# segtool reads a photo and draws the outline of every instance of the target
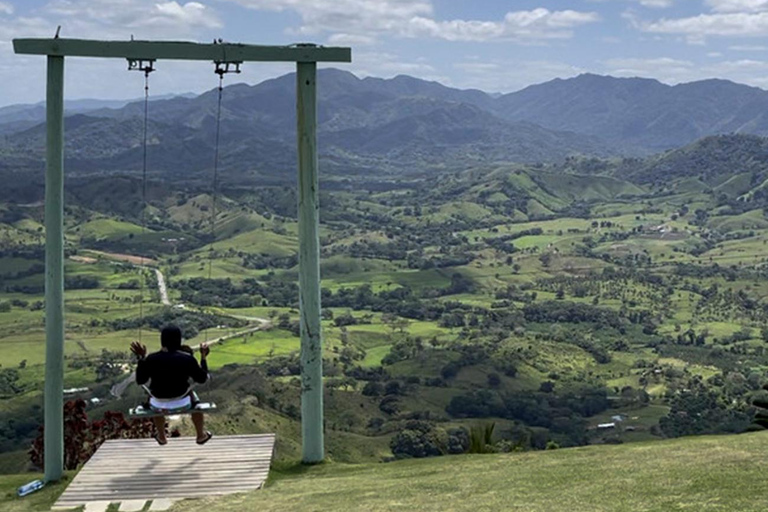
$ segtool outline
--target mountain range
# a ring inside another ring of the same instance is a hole
[[[422,171],[492,162],[560,162],[569,156],[642,156],[686,145],[706,136],[733,133],[768,135],[768,91],[723,80],[710,80],[671,86],[650,79],[609,77],[587,74],[569,79],[558,79],[504,95],[493,95],[477,90],[461,90],[407,76],[388,79],[359,77],[336,69],[322,69],[318,78],[318,131],[320,154],[324,170],[344,174],[377,171]],[[293,172],[295,164],[295,75],[289,74],[254,85],[234,84],[223,89],[221,167],[226,170],[273,177]],[[68,172],[127,171],[140,169],[143,103],[139,101],[119,106],[94,103],[71,107],[65,123]],[[154,173],[187,174],[208,170],[212,167],[217,91],[212,90],[198,96],[186,95],[152,101],[149,111],[149,162]],[[44,154],[45,129],[40,119],[42,104],[0,108],[0,134],[5,134],[0,162],[4,166],[39,168]]]

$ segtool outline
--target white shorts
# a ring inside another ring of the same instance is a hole
[[[150,404],[151,408],[170,410],[185,408],[191,408],[191,398],[188,394],[188,396],[181,398],[168,400],[158,399],[150,396]]]

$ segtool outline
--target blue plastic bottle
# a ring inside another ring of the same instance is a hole
[[[20,487],[19,486],[17,493],[19,497],[22,497],[32,493],[44,487],[45,482],[41,480],[36,480]]]

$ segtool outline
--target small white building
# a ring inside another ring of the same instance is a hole
[[[610,423],[606,423],[598,424],[597,428],[603,430],[616,428],[616,424],[612,422]]]
[[[89,388],[85,387],[83,388],[74,388],[64,389],[63,392],[64,395],[69,395],[79,393],[88,392]]]

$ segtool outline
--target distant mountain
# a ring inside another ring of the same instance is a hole
[[[608,77],[588,74],[565,80],[558,79],[499,97],[476,90],[461,90],[407,76],[361,79],[348,72],[335,69],[322,69],[319,73],[318,131],[320,155],[326,172],[359,173],[373,169],[417,172],[495,162],[561,162],[569,156],[643,156],[681,147],[707,136],[730,133],[768,135],[768,91],[721,80],[711,80],[671,86],[649,79]],[[289,74],[254,85],[236,84],[226,87],[222,100],[222,169],[262,176],[288,176],[295,168],[295,74]],[[67,125],[67,159],[73,171],[135,170],[139,168],[143,101],[133,101],[117,108],[91,101],[71,104]],[[211,168],[218,91],[212,90],[200,95],[155,99],[150,107],[150,162],[155,172],[190,173]],[[0,108],[0,134],[7,134],[2,150],[6,156],[3,166],[39,161],[44,151],[43,105]]]
[[[18,104],[0,107],[0,134],[11,133],[28,128],[44,121],[46,113],[45,101],[32,104]],[[118,100],[78,99],[65,101],[65,113],[68,115],[88,112],[101,109],[118,109],[138,99]],[[178,95],[163,95],[151,97],[151,101],[179,97],[195,97],[191,92]]]
[[[363,172],[371,168],[421,172],[432,167],[456,166],[468,163],[500,161],[534,162],[559,160],[575,154],[610,155],[607,146],[594,137],[545,129],[528,122],[510,122],[495,116],[491,110],[493,98],[479,91],[464,91],[404,76],[386,80],[371,78],[359,79],[350,73],[333,69],[319,71],[318,133],[320,153],[326,170],[347,173]],[[236,83],[223,91],[221,149],[222,167],[233,172],[253,172],[272,175],[292,173],[295,166],[295,75],[287,75],[252,86]],[[150,107],[149,158],[153,170],[168,173],[204,171],[212,166],[217,91],[212,90],[194,98],[176,98],[154,101]],[[139,100],[116,110],[104,108],[68,117],[66,127],[66,156],[73,171],[126,170],[139,168],[143,103]],[[42,156],[45,132],[43,124],[7,136],[6,150]]]
[[[497,98],[495,106],[498,115],[508,120],[533,122],[549,129],[571,131],[598,137],[629,153],[639,152],[652,153],[685,145],[705,136],[731,133],[768,134],[768,91],[723,80],[708,80],[672,86],[665,85],[655,80],[636,78],[619,78],[585,74],[568,80],[558,79]]]

